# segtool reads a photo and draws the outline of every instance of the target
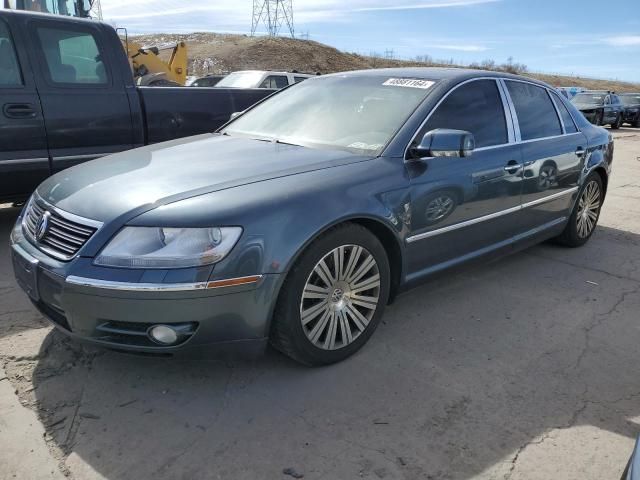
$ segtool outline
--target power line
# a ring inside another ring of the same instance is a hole
[[[277,36],[282,28],[285,24],[292,38],[295,37],[293,18],[293,9],[292,0],[253,0],[253,9],[251,35],[255,35],[257,28],[261,22],[266,26],[269,36]]]

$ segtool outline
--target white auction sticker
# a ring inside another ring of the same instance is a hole
[[[426,80],[419,79],[397,78],[390,78],[382,84],[385,86],[393,86],[414,88],[427,89],[431,87],[435,82]]]

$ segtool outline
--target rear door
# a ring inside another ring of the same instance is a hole
[[[522,155],[524,168],[523,209],[522,221],[526,230],[549,228],[562,223],[568,218],[577,190],[587,148],[587,139],[577,128],[569,112],[558,95],[544,87],[523,81],[505,80],[506,90],[513,105],[516,125],[516,137],[522,148]]]
[[[406,161],[411,184],[411,232],[407,240],[409,257],[409,279],[469,258],[503,244],[520,232],[520,213],[522,186],[522,168],[520,146],[514,143],[512,121],[506,105],[503,101],[503,93],[497,79],[475,79],[453,88],[430,114],[416,139],[420,139],[427,132],[441,127],[468,131],[474,134],[476,147],[471,156],[466,158],[437,157]]]
[[[107,49],[108,43],[99,24],[88,22],[71,22],[64,20],[38,18],[29,23],[29,33],[35,44],[34,59],[38,69],[38,86],[49,143],[49,151],[52,158],[52,169],[56,171],[97,157],[131,148],[133,144],[130,108],[122,80],[114,67],[113,56],[123,53]]]
[[[25,55],[23,41],[16,41],[17,30],[12,32],[7,22],[0,18],[0,133],[0,199],[15,199],[28,196],[39,183],[49,175],[49,163],[44,123],[39,99]]]

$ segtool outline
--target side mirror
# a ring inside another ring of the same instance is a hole
[[[241,112],[233,112],[230,117],[230,120],[232,120],[236,118],[244,113],[244,111],[239,111]]]
[[[470,157],[475,147],[475,142],[473,134],[466,131],[450,129],[435,129],[426,133],[420,143],[412,147],[410,151],[414,158],[437,157]]]

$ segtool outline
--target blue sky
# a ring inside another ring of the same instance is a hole
[[[393,50],[396,56],[404,59],[426,54],[437,59],[451,58],[462,63],[491,59],[502,64],[510,55],[517,62],[526,64],[530,70],[620,79],[640,82],[640,0],[610,0],[605,2],[590,0],[293,0],[295,29],[300,33],[309,33],[309,38],[346,50],[365,54]],[[127,28],[130,33],[207,31],[249,33],[251,25],[252,0],[180,0],[101,0],[105,21]]]

